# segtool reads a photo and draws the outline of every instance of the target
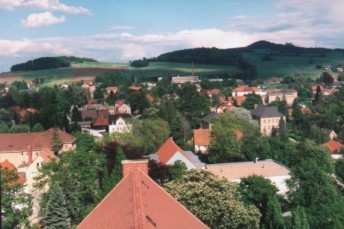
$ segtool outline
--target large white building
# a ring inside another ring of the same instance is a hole
[[[244,178],[253,175],[263,176],[263,177],[268,179],[279,189],[278,194],[285,195],[289,189],[286,183],[287,180],[291,178],[289,168],[280,164],[273,160],[262,160],[260,161],[256,161],[229,163],[215,164],[211,164],[206,166],[206,170],[214,174],[227,179],[230,181],[239,183],[243,177]]]

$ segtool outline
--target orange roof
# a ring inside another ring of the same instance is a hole
[[[172,136],[165,141],[165,142],[159,149],[157,152],[157,153],[159,156],[161,163],[165,165],[174,155],[177,152],[181,153],[181,154],[187,158],[189,158],[188,157],[184,151],[174,142]]]
[[[108,126],[109,124],[108,117],[99,116],[101,117],[97,117],[95,120],[93,124],[93,126]]]
[[[330,140],[327,142],[323,144],[326,147],[333,153],[343,147],[343,145],[341,143],[331,139],[332,140]]]
[[[232,92],[258,92],[262,90],[256,87],[249,87],[246,85],[242,85],[238,87],[233,89]]]
[[[133,91],[137,91],[141,90],[141,87],[133,86],[129,87],[129,89]]]
[[[9,171],[13,171],[18,174],[18,178],[16,182],[16,183],[23,184],[26,182],[26,178],[21,175],[17,173],[17,170],[13,164],[11,163],[6,159],[6,160],[0,163],[0,167],[2,171],[3,170],[7,169]],[[10,183],[8,184],[12,184],[14,183]]]
[[[121,99],[117,100],[115,102],[116,105],[121,105],[125,104],[125,100]]]
[[[234,99],[235,100],[237,105],[240,106],[241,106],[244,101],[246,100],[246,96],[238,96],[234,97]]]
[[[42,149],[44,150],[40,153],[40,157],[42,157],[44,161],[44,162],[48,163],[49,162],[53,159],[55,159],[56,162],[59,162],[59,158],[55,156],[55,155],[51,150],[47,149]]]
[[[117,185],[76,228],[80,229],[109,228],[208,228],[204,224],[156,183],[147,175],[138,168],[134,168],[131,172],[120,181]]]
[[[110,86],[106,88],[106,90],[109,94],[111,91],[116,92],[118,88],[114,86]]]
[[[200,146],[209,146],[210,144],[210,136],[211,130],[209,129],[194,129],[194,144]]]
[[[30,145],[32,146],[32,150],[40,150],[44,148],[51,148],[51,140],[53,136],[54,131],[52,128],[43,132],[29,133],[18,133],[4,134],[0,134],[0,152],[3,151],[11,152],[16,151],[27,151],[27,146]],[[63,143],[73,143],[77,140],[75,137],[59,129],[58,128],[57,132]]]
[[[154,99],[152,95],[148,94],[146,96],[150,103],[151,102],[152,103]]]
[[[305,107],[303,107],[302,106],[301,111],[303,114],[308,114],[312,113],[310,109],[311,108]]]
[[[89,99],[87,102],[87,104],[92,105],[90,104],[95,104],[96,102],[97,101],[93,99]]]
[[[265,161],[249,162],[223,163],[221,164],[211,164],[207,165],[207,170],[216,175],[227,178],[229,180],[234,180],[243,178],[252,175],[256,175],[265,177],[282,176],[288,175],[290,171],[288,168],[272,160],[263,160]]]
[[[216,95],[219,94],[220,90],[218,89],[213,89],[211,90],[207,90],[207,94],[208,96],[212,95]]]

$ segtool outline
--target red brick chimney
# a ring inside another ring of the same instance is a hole
[[[124,160],[122,161],[123,177],[127,176],[130,172],[136,168],[140,169],[143,172],[148,175],[148,161],[147,159],[144,159],[140,160]]]
[[[33,161],[32,156],[32,147],[29,143],[28,148],[28,162],[30,165]]]

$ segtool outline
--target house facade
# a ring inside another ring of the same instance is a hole
[[[292,89],[279,89],[275,90],[271,90],[267,91],[267,96],[266,94],[267,100],[267,101],[269,104],[275,101],[286,101],[287,105],[290,106],[292,105],[294,101],[298,96],[298,94],[296,90]]]
[[[260,88],[256,87],[250,87],[246,85],[242,85],[238,87],[233,89],[232,92],[232,97],[243,96],[254,93],[262,97],[264,97],[266,94],[266,92],[261,90]]]
[[[278,111],[277,107],[260,106],[255,109],[251,110],[251,112],[252,118],[258,122],[260,129],[260,130],[263,135],[270,136],[273,128],[274,128],[278,129],[280,120],[283,115]]]
[[[30,162],[30,156],[29,152],[32,152],[31,159],[32,161],[39,157],[43,149],[52,149],[52,141],[54,133],[54,129],[50,129],[44,132],[28,133],[0,134],[0,162],[7,160],[9,161],[17,168],[21,165],[26,164]],[[61,130],[57,129],[56,131],[58,135],[62,142],[62,146],[59,152],[60,153],[75,149],[76,145],[76,138],[73,136]]]
[[[188,82],[193,83],[198,83],[199,81],[199,77],[197,76],[174,76],[176,77],[172,77],[172,84],[183,84]]]

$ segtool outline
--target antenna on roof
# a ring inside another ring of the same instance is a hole
[[[259,159],[260,158],[256,157],[254,163],[258,163],[257,162]]]

